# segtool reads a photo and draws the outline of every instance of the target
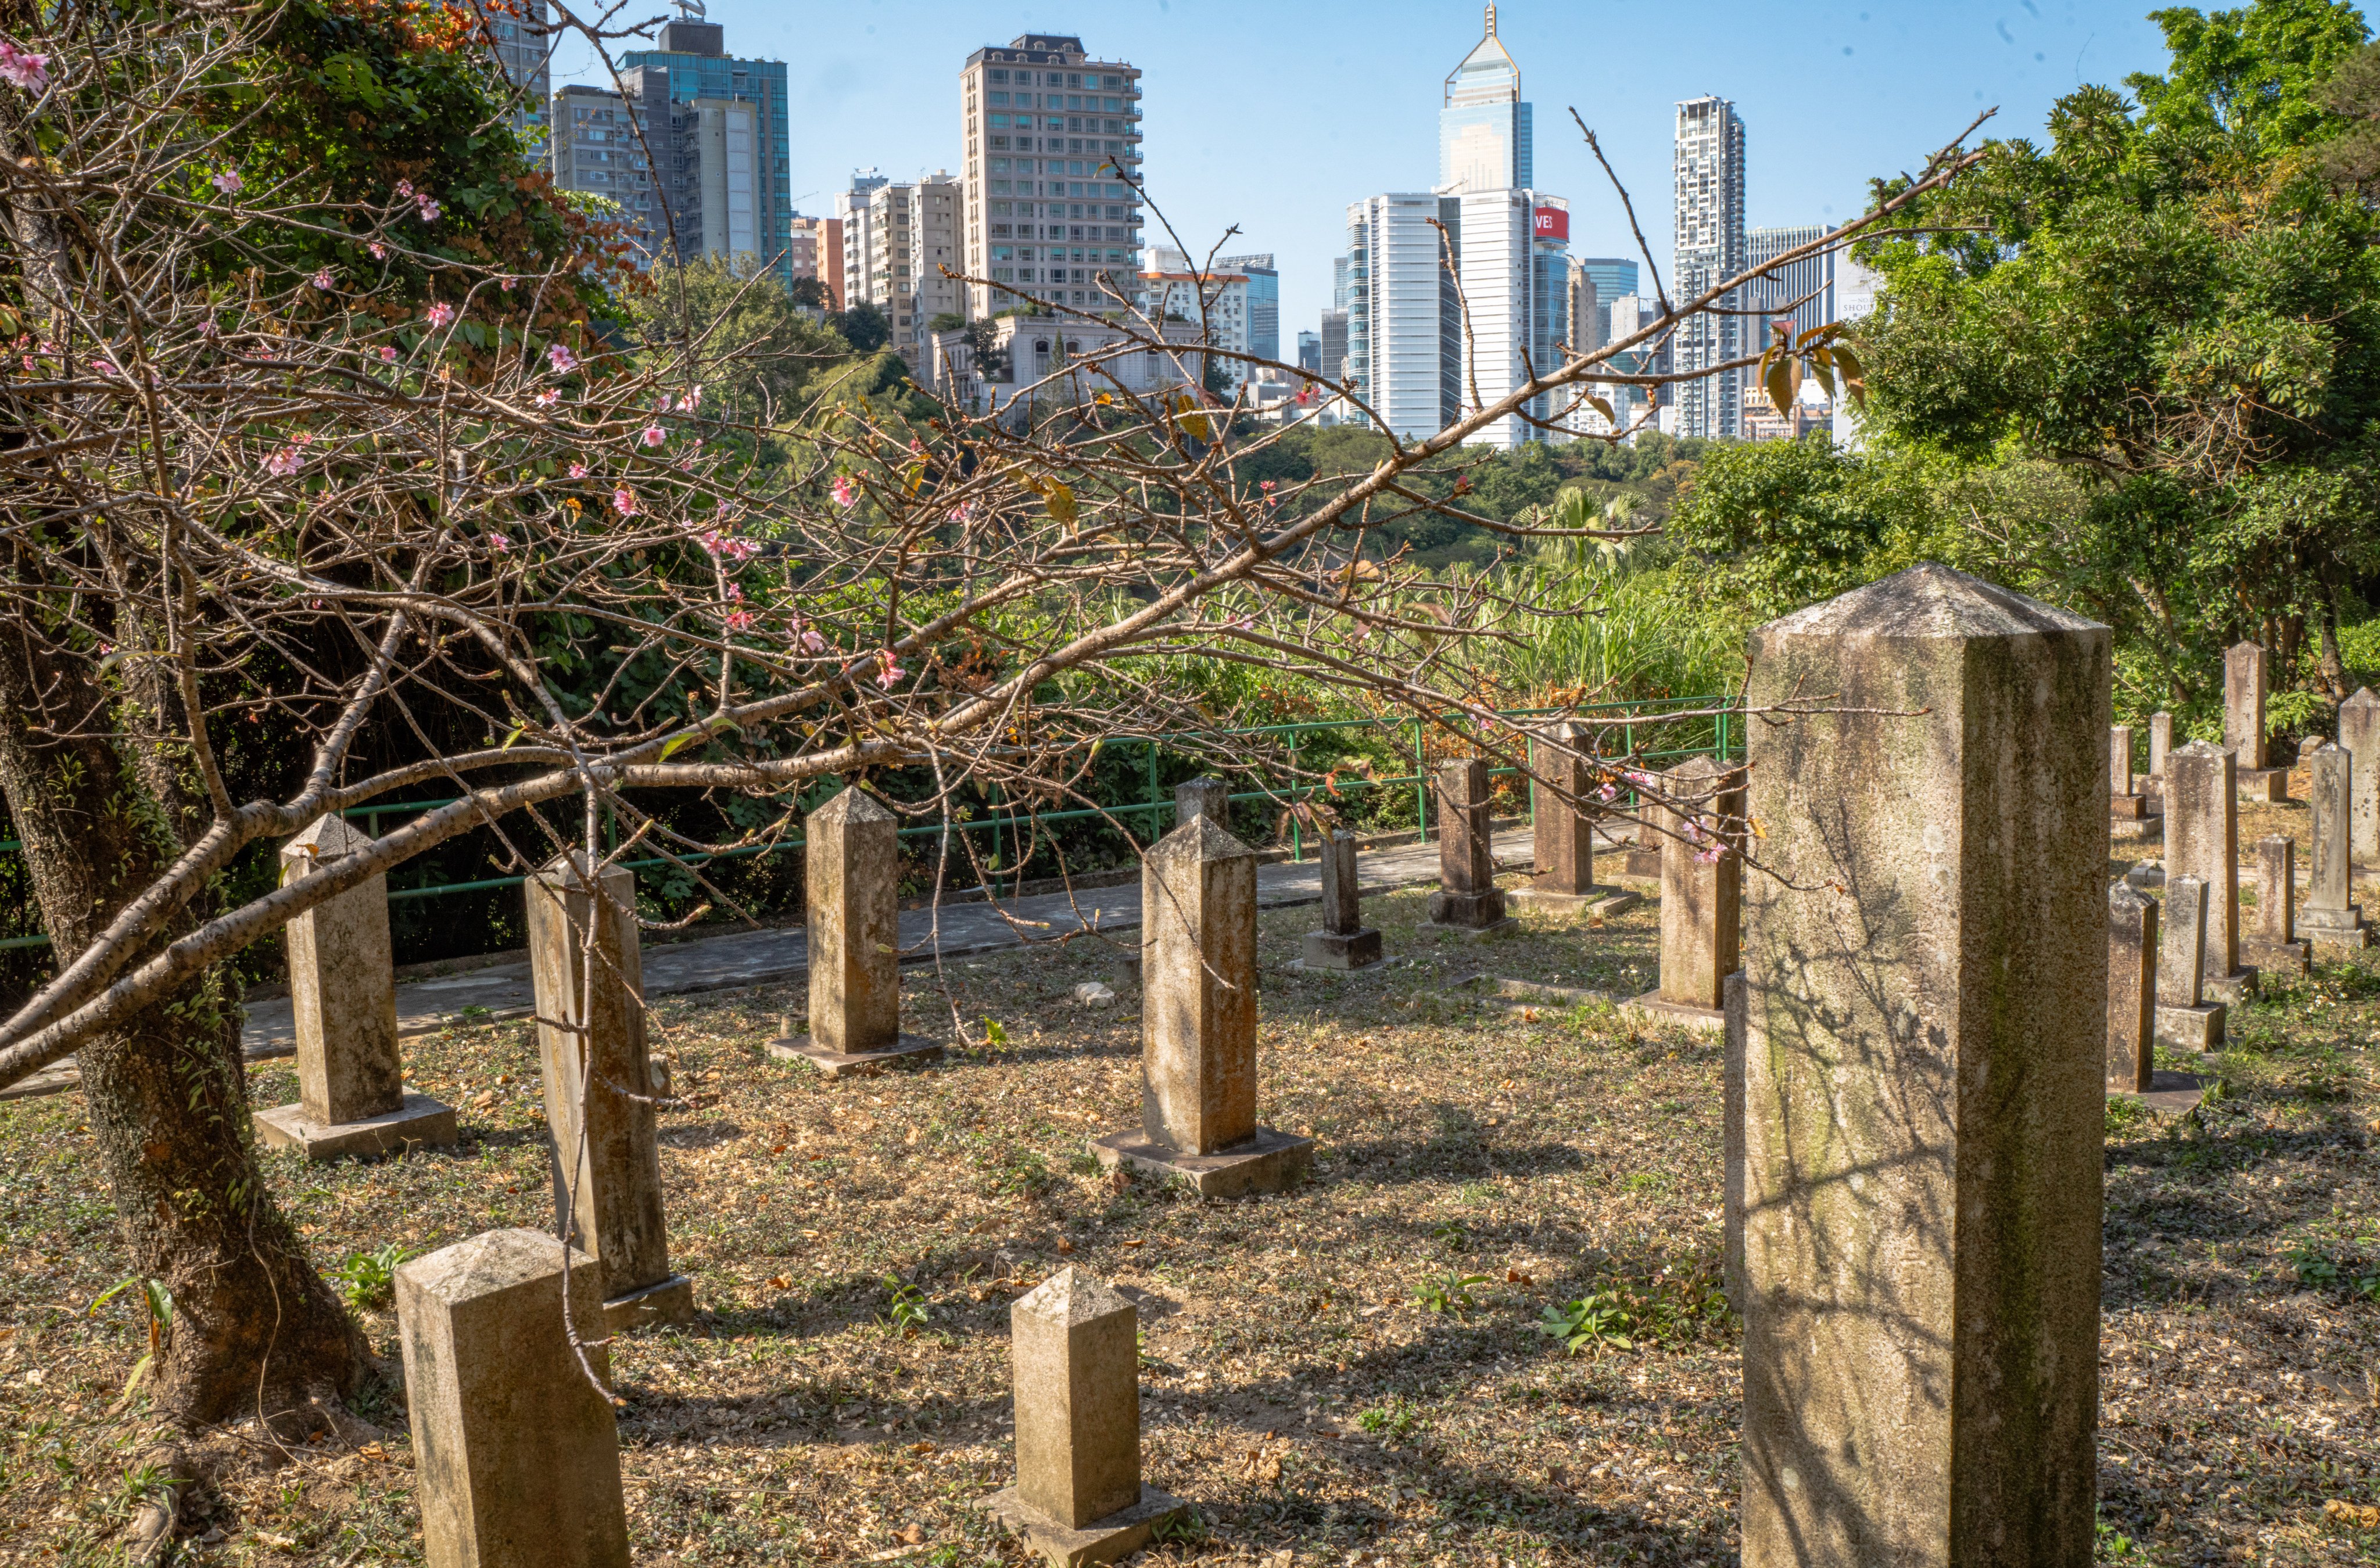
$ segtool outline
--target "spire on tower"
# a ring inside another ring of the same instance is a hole
[[[1486,34],[1491,37],[1495,35],[1497,30],[1496,20],[1496,7],[1492,0],[1486,6]]]

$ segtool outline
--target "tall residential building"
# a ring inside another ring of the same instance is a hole
[[[476,6],[491,40],[495,61],[513,91],[513,105],[507,119],[534,151],[546,127],[546,115],[552,94],[549,57],[550,34],[546,30],[549,18],[548,0],[514,0],[502,9],[479,0]]]
[[[1319,373],[1322,366],[1322,348],[1321,338],[1318,334],[1301,329],[1296,335],[1296,364],[1298,369],[1312,373]]]
[[[1682,304],[1746,270],[1748,250],[1744,216],[1744,127],[1730,101],[1709,96],[1676,104],[1674,163],[1674,298]],[[1680,383],[1676,391],[1677,432],[1681,436],[1739,437],[1744,373],[1739,370],[1697,376]],[[1680,325],[1675,344],[1677,372],[1690,376],[1742,356],[1747,340],[1743,316],[1702,313]],[[1731,294],[1714,303],[1734,309],[1742,302]]]
[[[842,220],[835,218],[805,216],[795,213],[789,223],[788,273],[792,279],[813,278],[820,283],[827,297],[826,309],[838,310],[843,307],[844,286],[843,264]]]
[[[1324,311],[1320,321],[1318,372],[1335,383],[1343,382],[1347,375],[1347,362],[1349,351],[1349,315],[1345,310]]]
[[[1351,259],[1342,255],[1333,259],[1333,293],[1331,309],[1343,313],[1347,308]]]
[[[1114,310],[1133,298],[1141,237],[1141,71],[1125,62],[1092,60],[1076,36],[1025,33],[1005,48],[985,47],[967,56],[961,78],[965,273],[990,282],[972,289],[966,313],[980,318],[1035,299],[1088,310]]]
[[[864,301],[882,311],[892,331],[892,344],[905,359],[922,365],[932,319],[942,314],[965,315],[965,290],[953,274],[959,270],[963,211],[962,186],[943,170],[914,182],[890,182],[871,173],[856,177],[854,188],[838,197],[838,209],[844,213],[844,276],[849,298],[844,308]]]
[[[657,49],[625,52],[620,79],[653,148],[656,192],[666,214],[662,226],[680,258],[718,257],[740,264],[766,266],[788,283],[791,223],[789,110],[784,63],[727,56],[722,25],[680,18],[661,27]]]
[[[1745,287],[1744,308],[1767,313],[1766,319],[1751,319],[1747,341],[1755,350],[1767,346],[1769,319],[1791,313],[1796,336],[1836,320],[1836,263],[1834,251],[1825,251],[1781,266],[1766,277],[1756,279]],[[1832,230],[1832,225],[1752,228],[1748,235],[1748,264],[1756,269],[1792,250],[1824,240]]]
[[[1569,338],[1568,204],[1562,199],[1524,188],[1470,191],[1460,197],[1459,271],[1470,319],[1466,340],[1471,360],[1461,384],[1465,399],[1475,390],[1481,407],[1492,405],[1563,361],[1560,345]],[[1505,450],[1556,436],[1515,414],[1497,420],[1472,439]],[[1523,405],[1523,413],[1548,420],[1568,405],[1552,394],[1542,394]]]
[[[1603,300],[1594,278],[1576,259],[1568,262],[1568,321],[1571,335],[1566,341],[1574,351],[1584,354],[1598,348],[1608,340],[1605,334],[1606,320]]]
[[[1446,249],[1439,224],[1445,223],[1451,237],[1460,222],[1460,199],[1427,193],[1390,193],[1350,204],[1348,247],[1346,373],[1379,426],[1402,439],[1431,435],[1459,416],[1462,402],[1461,322],[1453,274],[1443,263]]]
[[[582,84],[567,84],[552,95],[551,115],[552,169],[558,188],[604,196],[616,202],[642,264],[648,264],[659,251],[663,225],[645,145],[639,140],[627,101],[615,90]],[[654,151],[665,152],[666,140]]]
[[[1199,271],[1182,251],[1160,247],[1151,252],[1151,265],[1140,274],[1136,309],[1153,322],[1179,321],[1204,334],[1202,340],[1233,354],[1251,354],[1251,298],[1248,276],[1235,270]],[[1253,368],[1240,359],[1220,359],[1214,362],[1229,393],[1233,393],[1248,379]]]
[[[1534,186],[1532,106],[1521,99],[1521,70],[1497,35],[1496,6],[1486,6],[1484,37],[1446,79],[1439,120],[1439,189],[1443,194]]]
[[[1281,359],[1279,273],[1271,252],[1218,258],[1216,265],[1222,270],[1240,273],[1247,278],[1247,299],[1249,318],[1248,352],[1261,359],[1277,361]]]

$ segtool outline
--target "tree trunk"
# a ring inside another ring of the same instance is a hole
[[[220,969],[78,1053],[90,1121],[136,1273],[164,1282],[175,1306],[152,1390],[157,1411],[188,1425],[252,1413],[269,1418],[298,1406],[310,1390],[353,1391],[367,1364],[364,1341],[272,1197],[256,1158],[244,1067],[238,1053],[239,1009],[229,975]],[[0,776],[46,927],[61,961],[79,952],[171,858],[173,807],[152,796],[110,695],[91,681],[89,654],[54,647],[22,607],[0,620]]]
[[[2348,679],[2338,640],[2338,590],[2325,572],[2319,611],[2319,680],[2331,706],[2335,709],[2350,696]]]

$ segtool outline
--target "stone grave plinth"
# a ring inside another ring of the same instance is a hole
[[[1497,888],[1490,834],[1489,770],[1486,761],[1476,758],[1444,761],[1437,772],[1440,861],[1440,890],[1430,895],[1424,929],[1475,940],[1512,930],[1518,924],[1508,913],[1505,894]]]
[[[899,866],[896,820],[892,812],[855,785],[809,814],[806,823],[806,930],[808,966],[808,1038],[783,1037],[768,1041],[765,1050],[779,1060],[805,1061],[831,1078],[876,1072],[892,1064],[920,1064],[942,1058],[943,1044],[900,1029]]]

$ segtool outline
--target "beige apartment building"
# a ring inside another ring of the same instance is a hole
[[[1076,36],[1025,34],[1006,47],[976,50],[963,67],[961,83],[965,273],[988,282],[973,287],[966,314],[981,318],[1036,300],[1088,310],[1126,310],[1137,290],[1137,261],[1142,240],[1140,72],[1125,62],[1092,60]]]
[[[964,186],[943,170],[914,182],[887,182],[869,170],[855,178],[853,188],[837,198],[842,216],[843,271],[850,297],[842,308],[865,301],[881,310],[892,328],[893,346],[914,366],[919,365],[936,315],[966,313],[965,291],[949,273],[960,271],[965,203]]]

